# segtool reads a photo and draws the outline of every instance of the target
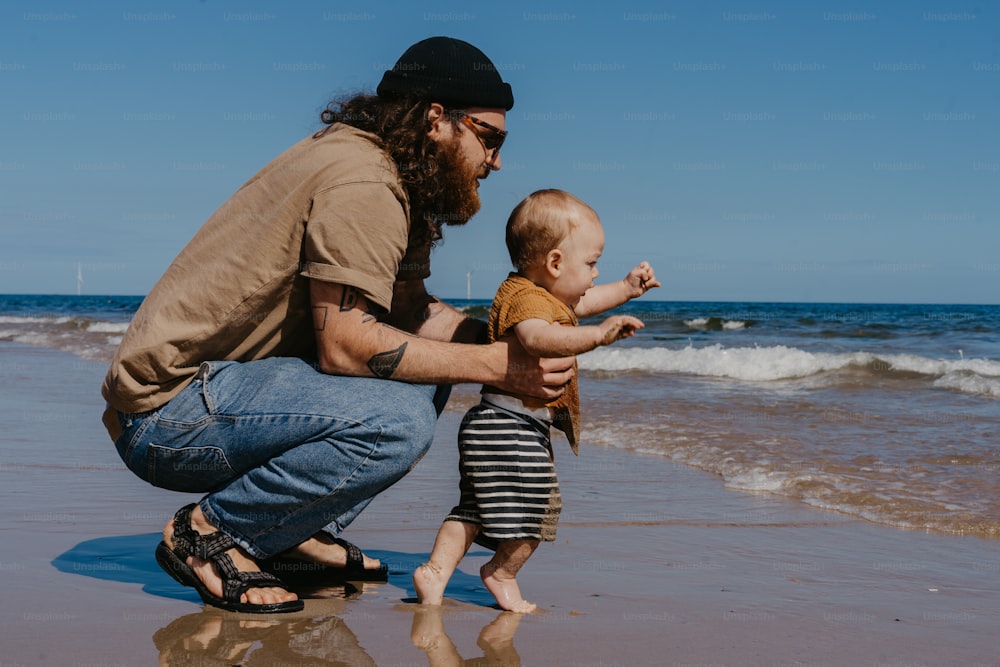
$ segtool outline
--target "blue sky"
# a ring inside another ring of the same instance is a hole
[[[482,211],[464,228],[449,228],[433,259],[432,291],[445,298],[489,298],[508,270],[502,227],[510,210],[525,194],[542,187],[562,187],[586,199],[600,213],[608,234],[601,279],[617,279],[641,259],[652,261],[665,287],[647,297],[661,300],[1000,303],[1000,9],[992,2],[773,2],[471,3],[205,2],[3,3],[0,22],[0,293],[73,293],[80,265],[86,294],[144,294],[211,212],[276,154],[318,127],[318,113],[333,96],[372,88],[408,45],[433,34],[459,37],[485,50],[514,88],[516,105],[508,115],[503,169],[482,184]]]

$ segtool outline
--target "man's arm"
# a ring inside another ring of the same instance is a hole
[[[410,281],[397,281],[394,286],[391,312],[380,320],[397,328],[432,340],[462,343],[486,343],[486,323],[467,316],[463,313],[428,293],[423,280]]]
[[[382,378],[419,383],[443,384],[472,383],[490,384],[510,391],[545,398],[557,397],[572,376],[572,359],[542,359],[528,354],[516,340],[502,341],[488,345],[472,345],[434,340],[409,333],[377,319],[370,304],[360,292],[352,287],[312,280],[310,284],[313,316],[319,364],[322,371],[330,374]],[[445,314],[443,323],[454,318]],[[439,332],[450,328],[444,325]]]

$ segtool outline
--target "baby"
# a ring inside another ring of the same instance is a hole
[[[440,605],[449,579],[473,541],[495,551],[493,558],[480,569],[481,578],[502,609],[527,614],[537,607],[522,598],[515,576],[542,540],[553,541],[562,504],[553,462],[550,426],[564,431],[575,454],[579,448],[579,397],[575,375],[562,396],[554,401],[511,395],[493,387],[483,386],[481,402],[464,416],[459,434],[461,499],[440,527],[429,561],[416,569],[413,579],[418,598],[422,604]],[[507,223],[506,240],[512,263],[518,268],[501,284],[493,301],[488,325],[490,343],[512,331],[527,351],[542,358],[577,355],[630,336],[645,325],[636,318],[624,315],[611,316],[598,325],[578,326],[578,318],[599,314],[660,286],[649,263],[642,262],[621,281],[595,286],[596,264],[604,248],[604,233],[596,212],[577,197],[560,190],[540,190],[528,196],[514,209]]]

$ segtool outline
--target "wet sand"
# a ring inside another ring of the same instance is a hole
[[[197,497],[151,488],[127,473],[101,427],[99,387],[105,366],[51,350],[4,343],[0,348],[0,490],[0,667],[20,665],[430,665],[469,664],[606,666],[611,665],[961,665],[1000,666],[1000,542],[906,531],[813,510],[779,498],[728,491],[716,477],[657,458],[584,445],[579,459],[559,440],[555,450],[565,506],[557,542],[541,546],[519,577],[523,594],[543,611],[522,617],[497,610],[476,574],[488,554],[476,546],[451,582],[443,608],[425,609],[413,603],[412,569],[427,558],[439,522],[457,498],[455,435],[460,411],[445,412],[432,450],[407,478],[375,501],[344,536],[390,565],[389,583],[323,590],[299,614],[263,617],[230,614],[203,607],[194,591],[174,583],[152,560],[161,527],[177,508]],[[453,400],[457,407],[474,399],[465,388]]]

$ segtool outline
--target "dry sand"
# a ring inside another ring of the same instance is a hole
[[[440,422],[436,445],[408,477],[374,502],[345,536],[391,565],[390,583],[327,590],[297,615],[261,617],[230,614],[203,607],[193,590],[181,587],[157,568],[152,556],[163,523],[192,496],[150,488],[125,470],[100,425],[102,365],[53,351],[4,343],[0,348],[0,490],[0,667],[115,665],[491,665],[838,665],[892,667],[927,665],[1000,666],[1000,545],[995,541],[904,531],[813,510],[779,498],[727,491],[716,477],[662,460],[584,445],[579,459],[557,440],[557,461],[565,507],[557,542],[541,546],[519,577],[524,594],[543,611],[523,617],[498,611],[476,575],[487,554],[476,546],[450,584],[447,604],[436,610],[413,605],[412,569],[427,557],[438,523],[457,498],[455,435],[460,412],[448,411]],[[456,403],[472,401],[469,389],[461,390]]]

